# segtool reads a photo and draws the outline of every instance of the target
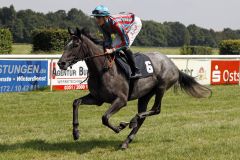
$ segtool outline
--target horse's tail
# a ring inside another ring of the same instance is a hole
[[[179,71],[179,81],[178,79],[181,89],[185,90],[186,93],[194,97],[199,98],[206,98],[211,96],[212,94],[212,93],[211,89],[200,84],[194,79],[195,78],[188,75],[183,72]]]

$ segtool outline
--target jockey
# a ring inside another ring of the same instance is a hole
[[[108,8],[102,5],[98,5],[92,12],[92,16],[94,16],[99,27],[101,32],[103,33],[104,39],[104,49],[105,53],[110,54],[116,51],[118,51],[123,50],[126,55],[128,59],[132,72],[132,78],[136,78],[142,76],[139,72],[139,70],[136,66],[135,60],[132,51],[128,48],[131,46],[142,27],[142,23],[139,17],[138,17],[131,13],[122,13],[115,15],[110,15]],[[112,37],[112,33],[113,34],[115,35],[115,39],[113,41]]]

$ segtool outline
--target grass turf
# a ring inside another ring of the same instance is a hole
[[[20,44],[13,44],[12,53],[10,54],[31,54],[32,49],[32,45],[30,44],[22,44],[18,43]]]
[[[33,159],[37,160],[44,159],[79,159],[83,160],[88,159],[100,159],[104,160],[123,159],[144,159],[148,160],[159,159],[197,159],[201,160],[208,159],[216,159],[220,160],[233,159],[240,159],[239,151],[240,147],[240,90],[239,86],[213,86],[213,95],[211,99],[198,99],[192,98],[180,92],[176,95],[171,90],[167,92],[163,100],[162,111],[160,115],[147,118],[136,137],[127,150],[123,151],[117,148],[126,137],[131,130],[126,129],[119,134],[115,133],[101,124],[101,117],[108,107],[107,103],[100,107],[94,106],[81,106],[79,110],[79,118],[81,135],[79,141],[74,142],[71,135],[72,129],[72,109],[71,105],[74,98],[87,94],[87,91],[43,92],[38,91],[34,92],[0,94],[1,103],[0,106],[0,159],[8,160],[9,159]],[[136,101],[132,101],[110,120],[115,124],[119,124],[120,121],[129,121],[137,112]],[[151,100],[150,107],[153,103],[153,100]]]
[[[170,48],[166,47],[139,47],[133,46],[130,48],[134,51],[132,52],[158,52],[169,55],[179,55],[180,53],[180,48],[178,47],[174,47]],[[14,44],[12,54],[48,54],[50,53],[42,52],[36,52],[32,53],[32,45],[30,44]],[[214,49],[213,52],[213,54],[218,54],[218,49]],[[62,52],[52,52],[49,54],[62,54]]]

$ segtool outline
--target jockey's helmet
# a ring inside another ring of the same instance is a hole
[[[92,16],[99,17],[103,17],[111,15],[110,14],[109,10],[106,6],[100,5],[96,7],[92,12]]]

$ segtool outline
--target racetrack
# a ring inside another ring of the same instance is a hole
[[[160,115],[147,118],[136,138],[126,151],[118,150],[118,146],[126,137],[131,130],[126,129],[119,134],[115,133],[101,124],[101,116],[107,109],[108,105],[106,104],[101,107],[91,106],[81,106],[79,110],[80,131],[81,135],[79,141],[74,142],[72,138],[72,100],[87,93],[87,91],[76,91],[54,92],[42,91],[23,93],[14,93],[0,94],[1,103],[0,106],[0,159],[34,159],[38,160],[43,159],[101,159],[105,160],[122,159],[159,159],[197,159],[201,160],[206,159],[240,159],[240,86],[212,86],[213,94],[212,99],[204,99],[198,100],[180,92],[176,96],[171,89],[165,97],[163,101],[162,113]],[[137,113],[136,101],[128,102],[128,106],[123,109],[111,119],[116,125],[121,121],[128,121]],[[154,104],[152,99],[150,105]]]

